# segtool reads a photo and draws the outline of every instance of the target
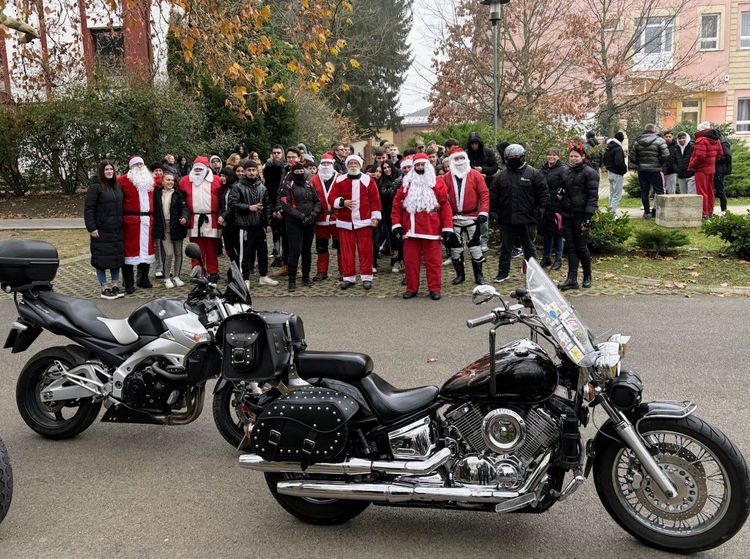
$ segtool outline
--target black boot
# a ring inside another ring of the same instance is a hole
[[[291,279],[290,277],[288,284],[288,292],[294,292],[296,289],[296,277],[295,279]]]
[[[579,285],[577,281],[577,275],[569,272],[567,277],[565,281],[559,284],[558,283],[558,288],[563,291],[574,289],[579,289]]]
[[[452,285],[457,285],[461,283],[465,282],[465,270],[463,258],[457,259],[452,259],[452,263],[454,268],[456,272],[456,277],[451,281]]]
[[[483,262],[479,261],[472,260],[472,265],[474,276],[476,286],[477,285],[483,285],[485,282],[482,269],[483,267]]]
[[[592,285],[592,273],[590,268],[588,269],[584,268],[583,273],[583,278],[582,287],[585,288],[590,288]]]
[[[557,258],[550,268],[551,270],[556,271],[561,269],[562,265],[562,260],[561,258]]]
[[[148,277],[149,273],[150,265],[148,264],[138,264],[137,269],[137,277],[136,286],[143,288],[152,288],[152,284],[150,282]]]
[[[135,279],[134,266],[125,264],[122,268],[123,274],[123,282],[126,294],[133,294],[135,291]]]
[[[540,265],[542,268],[546,268],[551,266],[553,262],[552,262],[551,258],[547,257],[544,257],[540,263]]]

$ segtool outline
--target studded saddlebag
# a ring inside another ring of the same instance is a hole
[[[358,411],[359,405],[350,397],[330,389],[313,387],[292,392],[270,403],[258,417],[251,435],[251,450],[267,460],[300,462],[303,468],[313,463],[332,461],[341,456],[346,448],[349,432],[348,422]]]

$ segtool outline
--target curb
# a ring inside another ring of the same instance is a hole
[[[617,274],[616,277],[637,283],[641,285],[652,287],[661,287],[674,290],[675,292],[684,291],[692,291],[709,294],[732,294],[737,295],[750,296],[750,286],[704,286],[693,284],[685,284],[684,288],[675,287],[669,288],[662,280]],[[598,275],[595,271],[593,275]]]

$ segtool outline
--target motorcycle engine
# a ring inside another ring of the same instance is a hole
[[[179,397],[180,391],[177,384],[157,374],[150,364],[145,364],[132,373],[125,377],[122,391],[124,403],[132,408],[165,411],[170,411]]]
[[[546,409],[535,407],[525,409],[497,408],[484,413],[480,406],[473,404],[462,404],[445,414],[448,434],[459,444],[459,456],[453,467],[453,481],[459,485],[486,485],[511,490],[520,487],[526,479],[529,466],[545,451],[559,444],[561,431],[558,421]]]

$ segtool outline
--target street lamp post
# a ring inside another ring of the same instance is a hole
[[[490,6],[490,19],[493,29],[493,130],[493,143],[497,143],[498,127],[499,99],[498,43],[499,24],[503,16],[503,7],[511,0],[481,0],[480,4]]]

